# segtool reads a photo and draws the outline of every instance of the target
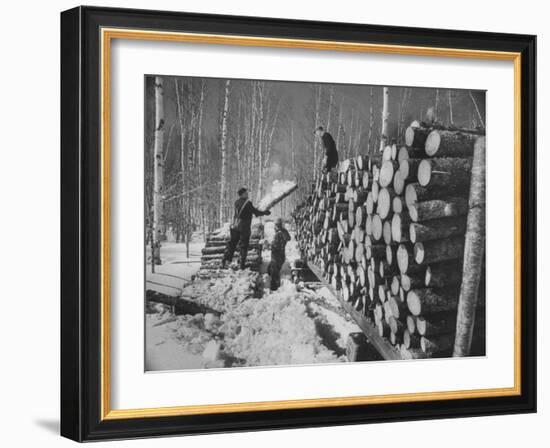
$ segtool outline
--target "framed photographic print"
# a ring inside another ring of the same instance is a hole
[[[536,347],[535,36],[87,7],[80,7],[61,13],[62,322],[61,434],[79,441],[531,412],[536,410]]]

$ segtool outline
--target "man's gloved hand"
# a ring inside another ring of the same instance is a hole
[[[271,211],[268,210],[264,212],[265,217],[266,216],[271,215]]]

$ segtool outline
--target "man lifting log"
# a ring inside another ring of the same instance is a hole
[[[235,207],[234,218],[230,230],[230,240],[227,246],[222,263],[222,268],[226,267],[227,262],[231,262],[238,243],[240,242],[240,269],[244,270],[245,268],[251,231],[251,227],[252,215],[259,216],[270,215],[271,211],[261,211],[254,207],[248,197],[248,191],[244,186],[238,190],[239,197],[235,203]]]

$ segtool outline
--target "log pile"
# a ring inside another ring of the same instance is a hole
[[[221,267],[225,251],[230,239],[229,227],[223,227],[210,233],[207,238],[205,246],[202,250],[201,262],[201,266],[198,273],[198,277],[205,278],[215,277],[218,274]],[[259,222],[252,225],[249,245],[246,263],[245,267],[255,271],[259,271],[262,263],[262,240],[264,236],[263,224]],[[235,269],[239,267],[240,251],[240,242],[236,250],[232,261],[226,266]]]
[[[406,132],[405,145],[399,148],[395,145],[387,146],[380,155],[370,156],[360,155],[342,162],[338,170],[323,175],[312,188],[311,194],[293,211],[296,227],[296,239],[303,259],[317,266],[342,300],[353,305],[377,330],[378,335],[390,342],[403,359],[448,356],[452,353],[456,324],[456,313],[463,271],[464,245],[474,144],[484,139],[478,130],[443,129],[413,122]],[[481,311],[474,327],[474,347],[484,347],[484,319]],[[484,287],[480,291],[480,307],[484,306]]]

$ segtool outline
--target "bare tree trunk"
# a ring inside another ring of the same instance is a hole
[[[222,120],[221,143],[221,166],[219,212],[219,225],[222,226],[224,222],[224,209],[226,201],[226,187],[227,179],[226,181],[227,159],[227,124],[229,109],[230,80],[227,80],[225,84],[224,106]]]
[[[321,95],[321,86],[318,86],[315,101],[315,107],[314,128],[317,128],[319,125],[319,114]],[[318,163],[318,148],[319,144],[318,139],[314,137],[314,162],[313,160],[314,175],[315,181],[317,178],[318,174],[317,174],[319,166]]]
[[[474,106],[479,120],[484,129],[485,127],[484,121],[483,119],[480,112],[476,101],[475,100],[471,91],[468,91],[469,95]]]
[[[382,152],[384,148],[389,141],[388,138],[388,132],[389,110],[389,91],[388,87],[383,87],[383,98],[382,119],[381,138],[380,143],[379,152]]]
[[[465,240],[463,273],[457,313],[456,333],[453,356],[457,357],[470,355],[471,346],[482,267],[485,249],[485,138],[481,137],[476,141],[474,153],[469,200],[469,208]]]
[[[338,127],[336,143],[337,149],[340,150],[340,142],[342,126],[342,122],[343,104],[344,100],[342,99],[340,103],[338,117]]]
[[[356,110],[352,109],[351,117],[350,121],[349,136],[346,155],[348,156],[346,157],[351,157],[353,141],[354,124],[355,116],[355,111]]]
[[[292,122],[290,125],[291,126],[290,133],[290,139],[291,159],[293,176],[293,180],[296,181],[297,174],[295,157],[294,138],[294,126]]]
[[[332,106],[334,94],[334,88],[335,87],[331,86],[329,98],[328,113],[326,127],[327,132],[330,132],[330,127],[332,110]]]
[[[452,127],[454,123],[453,118],[453,114],[452,95],[451,90],[448,90],[448,95],[449,113],[449,123]]]
[[[265,85],[263,82],[259,84],[259,122],[258,127],[259,127],[258,150],[258,178],[257,197],[257,201],[261,200],[263,185],[263,156],[264,134],[264,105]]]
[[[434,115],[435,113],[434,121],[439,121],[439,89],[436,89],[435,96]]]
[[[199,184],[201,188],[200,213],[201,219],[201,223],[203,234],[203,238],[206,243],[207,236],[206,227],[205,212],[204,195],[205,193],[202,189],[203,185],[202,166],[203,157],[202,140],[202,129],[203,115],[204,105],[205,85],[204,80],[201,83],[201,91],[199,109],[199,116],[197,142],[197,153],[198,175]]]
[[[154,272],[155,263],[160,263],[160,235],[162,234],[163,206],[162,194],[163,186],[163,163],[164,159],[163,155],[164,135],[164,96],[163,81],[162,77],[155,77],[155,120],[154,143],[154,177],[153,200],[153,236],[152,271]],[[158,256],[154,253],[158,250]]]
[[[374,146],[371,146],[372,134],[373,126],[374,122],[373,107],[374,99],[373,86],[371,86],[370,89],[370,98],[369,119],[369,127],[367,144],[367,148],[368,154],[372,154]]]

